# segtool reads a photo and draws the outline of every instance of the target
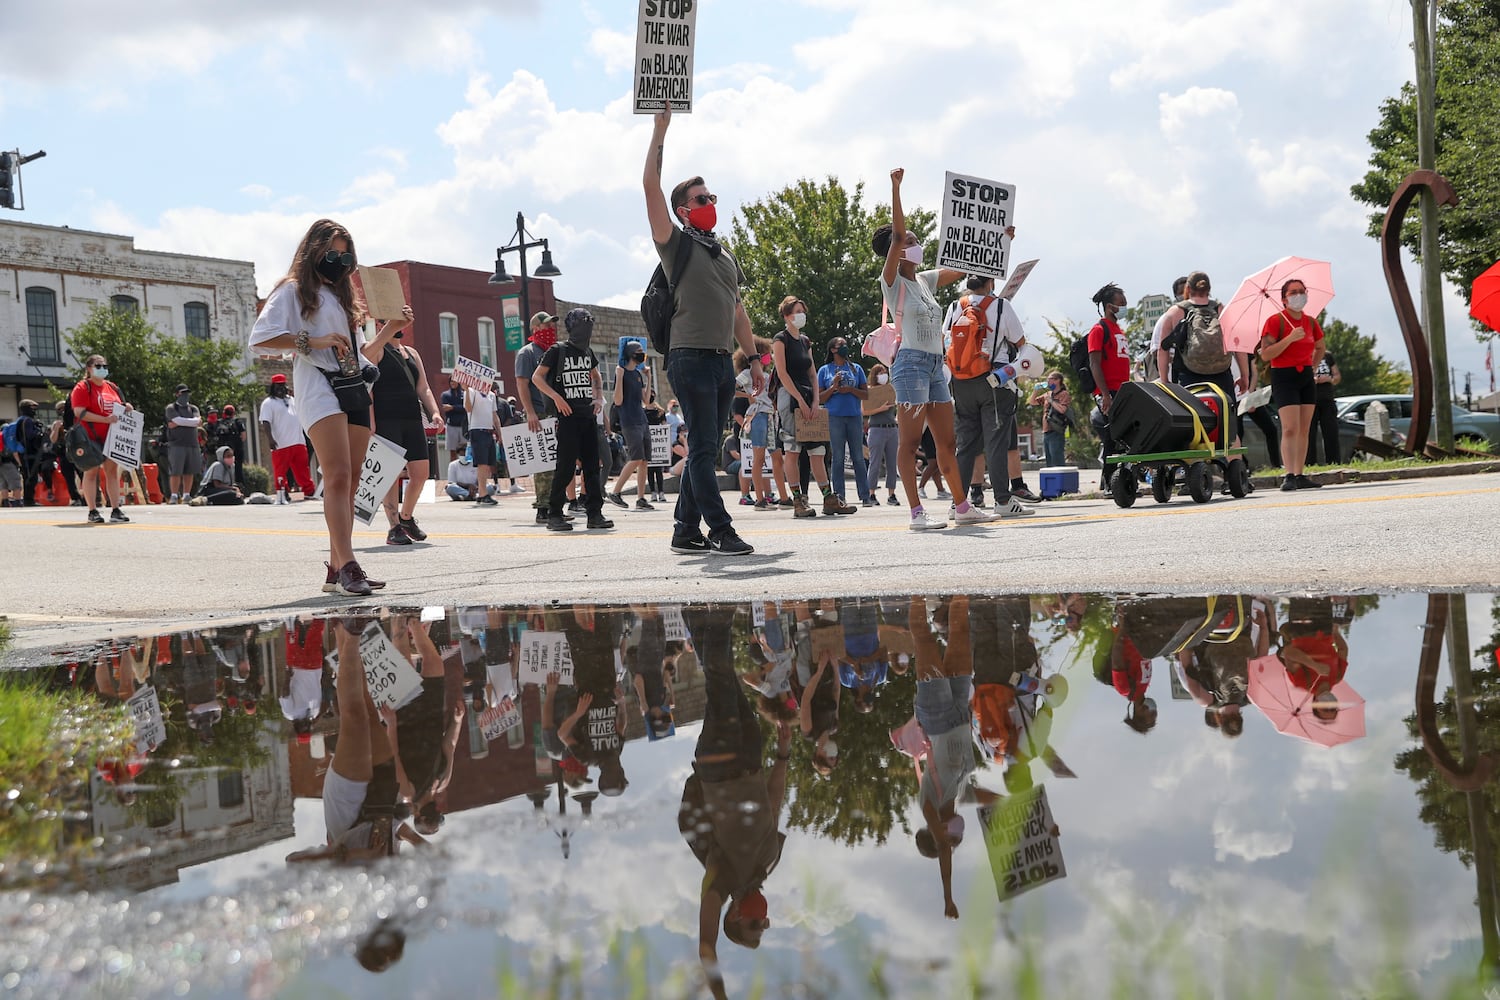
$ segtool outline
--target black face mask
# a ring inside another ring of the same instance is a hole
[[[393,335],[394,339],[401,340],[404,336],[404,330],[397,330]]]
[[[353,254],[348,252],[340,253],[331,249],[315,264],[318,274],[331,283],[336,283],[351,272],[355,264],[355,258]]]
[[[646,356],[643,352],[639,354],[633,354],[630,359],[638,364],[644,363]]]
[[[570,344],[578,348],[586,347],[592,338],[594,324],[592,319],[575,321],[574,325],[567,330],[567,337]]]
[[[278,384],[271,387],[270,394],[276,398],[284,398],[287,394],[287,389],[285,385],[281,384]]]

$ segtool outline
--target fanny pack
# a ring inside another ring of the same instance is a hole
[[[379,370],[375,366],[365,365],[362,369],[351,374],[340,371],[332,372],[320,369],[334,391],[341,411],[351,415],[365,415],[373,403],[369,387],[379,378]]]

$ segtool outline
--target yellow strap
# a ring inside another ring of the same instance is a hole
[[[1194,428],[1194,435],[1192,443],[1188,450],[1213,450],[1212,442],[1203,426],[1201,419],[1194,408],[1189,405],[1186,407],[1192,420]],[[1152,384],[1160,386],[1175,399],[1175,395],[1165,382],[1159,379]]]

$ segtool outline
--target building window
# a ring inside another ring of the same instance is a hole
[[[139,313],[139,303],[137,299],[131,296],[122,294],[111,297],[111,304],[114,309],[119,312]]]
[[[29,335],[28,351],[33,361],[39,364],[58,364],[61,360],[55,292],[49,288],[33,287],[25,290],[25,297]]]
[[[221,809],[235,808],[243,804],[245,798],[243,773],[239,771],[222,772],[218,779],[218,804]]]
[[[478,322],[479,363],[492,368],[496,367],[495,325],[492,319],[482,317]]]
[[[211,338],[210,329],[209,309],[206,303],[199,302],[189,302],[184,305],[184,316],[186,337],[193,339],[207,340]]]
[[[439,325],[441,360],[441,367],[443,372],[451,372],[456,368],[457,360],[459,354],[458,343],[458,320],[455,315],[446,313],[439,316]]]

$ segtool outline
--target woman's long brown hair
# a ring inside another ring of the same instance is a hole
[[[296,282],[301,316],[305,320],[317,310],[320,289],[325,283],[315,267],[336,240],[341,238],[347,241],[348,251],[357,255],[353,238],[345,227],[329,219],[321,219],[313,223],[297,247],[289,271],[277,283],[276,287],[289,282]],[[350,273],[329,287],[348,316],[351,334],[363,326],[366,318],[366,308],[362,297],[356,293]]]

